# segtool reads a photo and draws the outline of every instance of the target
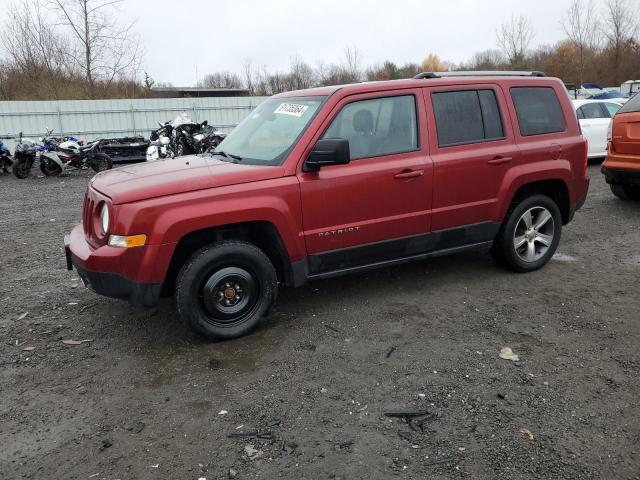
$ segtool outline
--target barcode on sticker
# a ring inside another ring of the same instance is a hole
[[[297,117],[301,117],[305,112],[308,108],[308,106],[304,105],[289,103],[281,103],[278,107],[274,112],[276,114],[283,114]]]

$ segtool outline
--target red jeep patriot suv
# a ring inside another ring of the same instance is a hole
[[[87,286],[100,294],[129,300],[134,305],[153,306],[162,294],[175,293],[178,315],[197,332],[210,338],[232,338],[249,332],[265,317],[275,300],[278,285],[300,286],[308,281],[487,246],[501,263],[517,272],[529,272],[546,265],[559,244],[561,231],[585,201],[589,182],[586,176],[587,146],[569,98],[561,81],[536,72],[423,73],[412,79],[327,87],[284,93],[267,99],[227,136],[214,153],[119,168],[95,175],[86,191],[82,222],[65,239],[68,268],[75,267]]]

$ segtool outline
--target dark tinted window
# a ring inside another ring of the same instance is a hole
[[[438,92],[432,94],[432,100],[438,138],[439,147],[454,145],[479,142],[504,138],[502,121],[495,94],[493,90],[462,90],[464,91]]]
[[[338,113],[325,133],[322,138],[344,138],[349,140],[351,160],[410,151],[418,149],[415,96],[409,95],[373,99],[349,103]]]
[[[589,103],[582,106],[578,109],[578,119],[590,119],[607,118],[610,116],[601,108],[601,104],[597,103]]]
[[[485,139],[496,139],[503,138],[504,136],[502,121],[494,90],[479,90],[478,93],[482,110],[485,133]]]
[[[618,113],[640,112],[640,93],[636,93],[633,97],[624,104]]]
[[[517,87],[511,89],[511,94],[516,111],[521,135],[525,136],[559,132],[565,131],[565,122],[563,112],[557,97],[553,88],[549,87]]]

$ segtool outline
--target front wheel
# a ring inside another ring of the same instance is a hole
[[[90,161],[90,165],[92,169],[96,172],[100,172],[111,169],[113,165],[112,159],[107,155],[102,153],[95,153]]]
[[[617,197],[624,200],[640,200],[640,186],[636,186],[616,184],[610,184],[611,192]]]
[[[245,335],[255,328],[266,315],[275,301],[277,290],[277,278],[275,270],[269,258],[258,248],[247,242],[235,240],[229,240],[212,244],[197,251],[185,264],[180,271],[176,283],[176,301],[178,314],[195,332],[210,339],[228,339]]]
[[[40,169],[42,173],[46,176],[59,176],[62,172],[62,168],[54,161],[47,158],[42,158],[40,162]]]
[[[518,272],[529,272],[540,268],[548,262],[555,252],[560,241],[562,224],[561,214],[558,206],[552,199],[544,195],[533,195],[522,200],[512,208],[506,221],[502,226],[494,242],[492,249],[493,256],[511,270]]]
[[[32,161],[28,158],[22,158],[16,159],[13,165],[12,171],[15,176],[20,179],[25,179],[29,176],[32,164]]]

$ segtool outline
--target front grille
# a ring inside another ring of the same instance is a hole
[[[95,229],[96,222],[99,217],[98,207],[102,204],[103,201],[108,201],[108,198],[102,195],[89,186],[86,192],[83,207],[82,221],[85,237],[88,243],[95,248],[106,244],[106,238],[99,238]]]

